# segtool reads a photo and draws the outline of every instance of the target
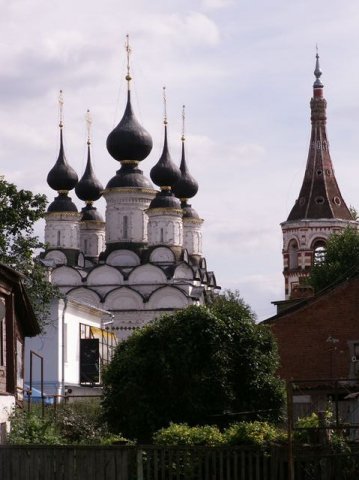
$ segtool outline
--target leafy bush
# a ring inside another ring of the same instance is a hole
[[[107,425],[102,419],[102,414],[100,403],[95,400],[89,400],[65,405],[61,405],[57,407],[56,416],[53,409],[47,410],[44,419],[41,415],[41,409],[34,405],[31,413],[27,413],[17,409],[12,416],[11,421],[11,430],[8,436],[8,443],[13,444],[97,444],[105,445],[118,444],[129,444],[133,443],[119,434],[115,435],[110,433]]]
[[[18,411],[11,416],[11,429],[8,435],[7,441],[11,444],[48,444],[46,445],[62,444],[66,443],[61,435],[58,431],[55,424],[51,418],[42,418],[35,413],[29,413],[21,411]]]
[[[191,446],[197,445],[212,446],[247,444],[261,446],[272,442],[285,441],[287,437],[286,433],[273,425],[266,422],[254,421],[252,422],[241,422],[230,425],[223,433],[215,426],[201,426],[191,427],[186,424],[177,424],[171,423],[169,427],[160,430],[154,434],[153,439],[154,443],[159,445],[176,446],[184,445]]]
[[[193,446],[196,445],[215,446],[219,446],[223,444],[223,435],[217,427],[208,425],[191,427],[186,424],[179,424],[171,423],[169,427],[161,429],[153,435],[153,442],[158,445],[176,446],[181,445]]]
[[[286,439],[286,433],[280,430],[273,425],[266,422],[255,421],[251,422],[239,422],[231,425],[224,431],[224,439],[226,444],[231,445],[245,444],[260,445],[278,441],[282,441]]]
[[[167,426],[170,422],[185,423],[192,426],[203,425],[214,422],[214,416],[224,426],[229,422],[223,411],[248,412],[247,420],[279,421],[284,403],[284,392],[283,383],[277,376],[278,354],[274,338],[267,326],[256,324],[253,313],[238,295],[231,292],[215,300],[208,307],[193,306],[153,321],[117,346],[114,357],[104,373],[104,394],[103,401],[104,415],[114,433],[120,432],[141,442],[148,442],[156,431]]]

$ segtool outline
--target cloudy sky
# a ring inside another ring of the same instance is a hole
[[[309,103],[312,92],[315,46],[318,42],[328,107],[328,131],[337,178],[347,204],[359,206],[358,176],[359,172],[359,4],[357,0],[290,1],[286,0],[109,0],[96,1],[0,0],[0,169],[7,179],[24,188],[47,194],[50,202],[55,195],[46,185],[46,175],[56,160],[58,149],[58,89],[64,89],[65,147],[68,160],[81,177],[85,166],[86,142],[85,111],[90,108],[93,118],[93,162],[99,178],[105,185],[119,166],[105,150],[106,137],[122,116],[126,96],[124,36],[129,32],[133,51],[132,62],[134,106],[138,118],[153,136],[154,146],[152,153],[141,165],[146,175],[159,157],[162,145],[162,85],[167,87],[170,148],[173,159],[179,162],[182,104],[186,104],[187,158],[192,172],[199,182],[201,190],[191,202],[204,220],[204,248],[208,265],[223,288],[238,289],[261,320],[275,313],[271,301],[283,298],[280,222],[285,220],[299,192],[306,161],[310,130]],[[100,199],[98,207],[104,211],[105,201]],[[41,223],[36,229],[41,236],[44,227]]]

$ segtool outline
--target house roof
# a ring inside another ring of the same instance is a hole
[[[320,298],[326,295],[331,294],[334,290],[338,288],[346,282],[350,281],[353,278],[359,276],[359,273],[349,274],[345,279],[339,281],[333,285],[333,284],[325,288],[312,296],[301,299],[295,299],[294,303],[286,308],[282,310],[275,315],[264,320],[261,323],[269,324],[274,322],[278,319],[286,315],[296,312],[309,305],[316,302]],[[285,303],[285,301],[281,302],[274,302],[277,303]],[[291,304],[290,300],[288,303]]]

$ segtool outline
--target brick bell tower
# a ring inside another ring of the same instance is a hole
[[[324,87],[320,79],[322,74],[319,63],[319,56],[317,52],[314,74],[316,78],[313,87],[313,96],[310,103],[311,113],[311,134],[308,158],[302,185],[299,195],[286,221],[281,224],[283,235],[283,258],[285,285],[285,299],[293,298],[293,292],[303,279],[309,275],[312,265],[323,257],[327,240],[331,234],[342,231],[349,225],[358,226],[357,222],[353,220],[352,216],[342,196],[336,180],[329,150],[329,144],[326,129],[326,109],[327,103],[324,97]]]

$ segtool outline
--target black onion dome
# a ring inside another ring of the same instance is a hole
[[[185,157],[184,140],[182,140],[182,155],[181,162],[180,166],[181,176],[178,182],[173,186],[173,191],[177,197],[181,199],[186,197],[186,199],[191,198],[195,196],[198,190],[198,182],[194,178],[189,172],[186,161]]]
[[[58,158],[54,166],[48,174],[47,178],[47,182],[50,187],[54,190],[59,191],[68,191],[73,189],[77,183],[78,177],[75,171],[67,162],[64,151],[63,142],[63,138],[62,129],[60,129],[60,148]]]
[[[197,212],[190,204],[184,203],[182,201],[181,208],[182,206],[183,218],[189,218],[200,219],[200,218]]]
[[[165,129],[164,144],[162,154],[159,160],[155,166],[151,169],[150,174],[152,181],[157,185],[161,187],[171,187],[177,183],[181,175],[181,173],[179,169],[172,160],[168,149],[167,134],[167,127],[165,123]]]
[[[171,191],[167,190],[162,190],[164,191],[159,192],[156,196],[151,202],[149,208],[152,209],[159,208],[172,209],[176,209],[180,210],[181,209],[181,205],[179,200],[175,197]]]
[[[151,136],[140,124],[133,113],[130,96],[130,91],[128,91],[128,96],[126,108],[123,116],[120,122],[108,136],[106,144],[108,151],[113,158],[119,161],[130,160],[137,161],[141,161],[147,157],[151,151],[153,143]]]
[[[136,167],[133,167],[133,165],[123,164],[120,170],[117,171],[115,176],[107,183],[106,189],[117,188],[140,188],[153,189],[153,185],[143,174],[142,170]]]
[[[58,212],[76,212],[78,211],[76,206],[72,201],[70,197],[68,197],[66,193],[60,193],[49,206],[47,210],[49,213]]]
[[[88,144],[88,153],[87,162],[86,166],[85,171],[82,177],[75,187],[75,191],[78,198],[84,201],[95,201],[99,199],[102,195],[103,187],[99,180],[96,177],[94,173],[91,161],[90,146]]]
[[[91,221],[102,222],[104,221],[102,215],[98,212],[96,208],[91,205],[87,205],[81,210],[82,214],[81,221]]]

